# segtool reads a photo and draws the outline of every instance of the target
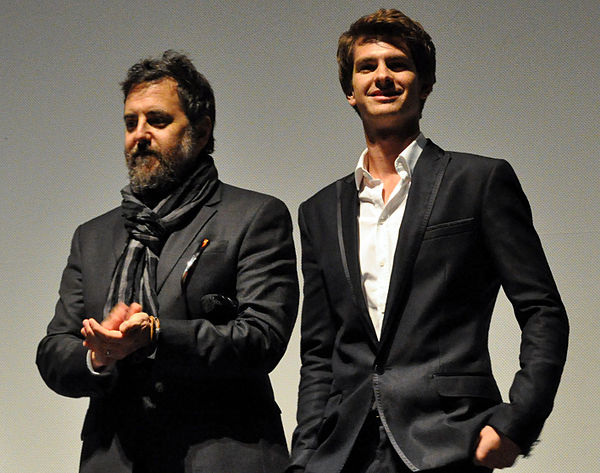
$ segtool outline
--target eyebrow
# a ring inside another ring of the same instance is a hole
[[[391,56],[384,57],[384,61],[387,63],[392,62],[401,62],[405,64],[409,64],[412,62],[410,57],[405,54],[398,53]],[[366,56],[355,61],[354,67],[359,67],[362,65],[373,63],[378,61],[380,57],[370,56]]]
[[[146,116],[154,118],[173,118],[172,114],[166,111],[161,109],[156,109],[158,110],[150,110],[145,113]],[[138,114],[134,112],[129,112],[131,113],[125,113],[123,116],[124,119],[137,117]]]
[[[363,64],[372,62],[377,61],[377,58],[370,56],[366,57],[364,57],[355,61],[355,66],[361,65]]]
[[[156,109],[158,110],[149,110],[146,114],[146,115],[151,116],[172,116],[172,114],[166,111],[161,109]]]

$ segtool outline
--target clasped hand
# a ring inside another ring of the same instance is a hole
[[[84,337],[83,345],[91,351],[91,358],[94,369],[110,366],[134,352],[150,344],[151,322],[150,316],[142,311],[142,306],[137,303],[133,303],[129,306],[123,303],[118,303],[100,324],[94,318],[84,319],[81,333]]]

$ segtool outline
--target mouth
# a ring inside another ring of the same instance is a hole
[[[368,95],[380,102],[387,102],[395,100],[403,93],[399,90],[377,90]]]
[[[159,153],[156,152],[152,150],[142,150],[132,153],[130,156],[134,159],[139,159],[137,158],[146,159],[152,157],[159,157]]]

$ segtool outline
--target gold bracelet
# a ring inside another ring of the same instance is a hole
[[[154,339],[154,323],[155,317],[153,316],[149,316],[150,328],[150,343],[153,343]]]

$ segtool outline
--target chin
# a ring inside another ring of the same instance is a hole
[[[153,169],[149,169],[145,166],[130,169],[129,175],[131,187],[134,193],[142,195],[151,194],[153,195],[165,193],[172,189],[176,183],[177,179],[163,168],[161,167],[154,167]]]

